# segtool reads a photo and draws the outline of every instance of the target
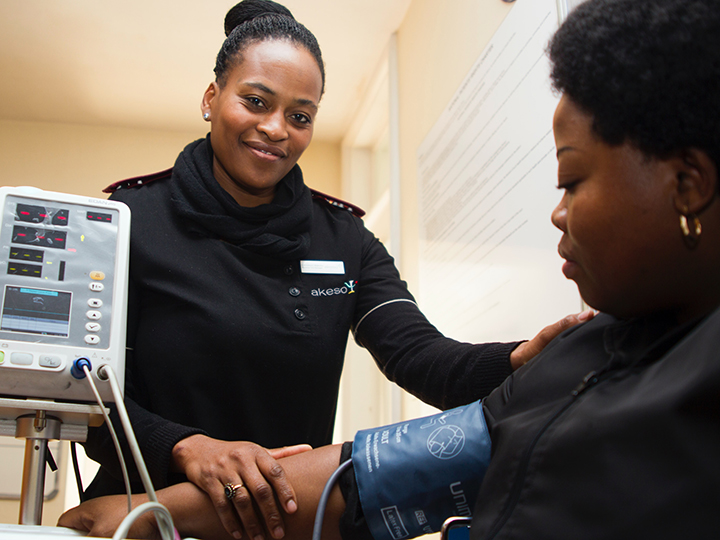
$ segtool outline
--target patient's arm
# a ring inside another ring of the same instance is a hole
[[[279,460],[296,492],[298,508],[297,512],[283,515],[286,539],[299,540],[310,539],[319,498],[328,479],[339,464],[341,445],[320,448]],[[158,500],[170,510],[177,529],[183,537],[189,536],[206,540],[219,539],[232,539],[225,530],[211,501],[205,493],[191,483],[183,483],[157,491]],[[112,496],[94,499],[68,511],[60,517],[59,526],[88,531],[90,536],[110,537],[127,513],[126,496]],[[329,499],[326,511],[322,536],[323,540],[339,540],[339,521],[346,504],[337,486],[335,486]],[[146,514],[137,520],[129,537],[140,538],[159,538],[156,524],[152,514]],[[147,495],[133,495],[133,507],[147,501]],[[273,538],[266,531],[265,539]]]

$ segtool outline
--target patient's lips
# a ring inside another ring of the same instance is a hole
[[[566,278],[573,279],[577,273],[578,265],[563,249],[559,244],[558,248],[558,252],[561,257],[566,260],[562,267],[562,271]]]

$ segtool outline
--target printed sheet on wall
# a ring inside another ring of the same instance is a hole
[[[558,7],[555,0],[518,0],[501,25],[418,150],[420,222],[420,306],[432,322],[449,337],[469,342],[528,339],[544,326],[582,307],[575,285],[563,277],[557,247],[561,234],[551,223],[550,214],[561,198],[557,186],[557,167],[552,126],[553,113],[559,98],[551,89],[546,46],[558,24]]]

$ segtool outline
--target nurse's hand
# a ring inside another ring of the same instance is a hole
[[[542,330],[531,340],[522,343],[510,354],[510,360],[513,370],[517,369],[526,363],[544,349],[546,345],[562,332],[580,323],[590,321],[594,316],[596,311],[589,309],[577,314],[570,315],[553,324],[546,327]]]
[[[284,526],[275,498],[289,515],[297,510],[295,493],[277,459],[310,450],[310,445],[300,445],[270,450],[249,442],[230,442],[218,440],[202,435],[193,435],[177,443],[173,449],[172,457],[175,470],[185,473],[188,479],[208,494],[226,531],[237,539],[242,538],[244,529],[246,538],[254,540],[264,540],[264,530],[268,530],[274,539],[281,539],[284,535]],[[227,484],[234,486],[232,499],[228,498],[225,488]],[[256,513],[256,507],[261,517]]]

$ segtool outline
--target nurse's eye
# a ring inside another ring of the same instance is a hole
[[[308,125],[312,123],[312,118],[305,114],[301,113],[296,113],[292,115],[291,114],[291,118],[295,123],[303,125]]]
[[[258,109],[262,109],[265,108],[265,103],[259,98],[255,96],[244,97],[246,103],[252,108]]]

